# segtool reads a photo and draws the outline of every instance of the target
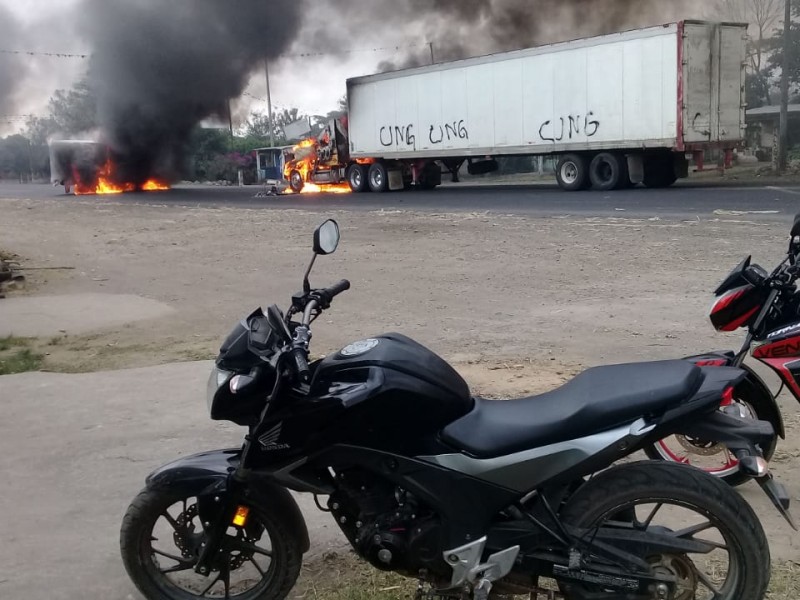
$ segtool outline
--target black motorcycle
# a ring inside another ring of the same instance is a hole
[[[757,481],[790,523],[787,491],[771,477],[759,447],[774,434],[770,425],[718,410],[746,374],[737,368],[702,368],[684,360],[611,366],[588,370],[557,390],[539,396],[507,401],[491,401],[473,397],[463,379],[441,358],[407,337],[392,333],[356,342],[321,360],[308,363],[310,326],[350,284],[345,280],[328,289],[311,289],[308,267],[302,292],[295,295],[285,317],[276,306],[256,311],[240,323],[224,343],[208,383],[210,417],[248,427],[242,447],[185,457],[153,472],[125,515],[121,532],[121,554],[130,577],[147,599],[238,598],[242,600],[284,599],[295,584],[310,540],[304,519],[289,490],[314,494],[319,509],[330,513],[359,556],[378,569],[418,579],[417,598],[475,599],[540,592],[540,578],[555,580],[560,591],[545,593],[569,599],[754,600],[764,597],[770,576],[769,548],[762,527],[749,504],[718,479],[686,465],[652,462],[611,464],[668,435],[678,433],[698,439],[722,440],[738,459],[741,471]],[[339,241],[338,225],[328,220],[314,234],[315,257],[335,252]]]
[[[785,439],[785,429],[781,411],[776,399],[784,385],[800,403],[800,296],[796,285],[800,272],[800,215],[797,215],[791,232],[789,250],[785,259],[770,273],[747,257],[728,275],[715,291],[715,299],[710,312],[710,320],[717,331],[730,332],[745,328],[747,333],[740,351],[717,351],[686,358],[698,366],[738,367],[746,371],[746,377],[735,387],[733,396],[723,403],[722,409],[729,413],[737,413],[743,418],[767,421],[773,426],[774,435],[761,446],[764,459],[771,460],[780,437]],[[696,439],[682,435],[673,435],[644,449],[650,458],[694,465],[734,486],[750,481],[750,477],[740,470],[737,457],[723,444],[706,439]],[[781,378],[781,389],[775,395],[759,375],[744,362],[749,355],[766,365]]]

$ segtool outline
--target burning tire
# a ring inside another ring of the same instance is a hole
[[[389,190],[388,172],[385,165],[380,162],[375,162],[370,166],[367,179],[370,190],[376,193],[382,193]]]
[[[301,193],[304,187],[305,187],[305,183],[302,174],[297,170],[292,170],[290,174],[289,181],[290,187],[294,193]]]
[[[586,159],[582,156],[577,154],[567,154],[560,158],[557,167],[556,174],[558,185],[563,189],[567,191],[576,191],[586,189],[590,183],[589,176],[589,171]]]
[[[368,182],[368,169],[364,165],[354,164],[349,167],[347,175],[347,180],[351,190],[355,193],[362,193],[367,191],[369,187]]]

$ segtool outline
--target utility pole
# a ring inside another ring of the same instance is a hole
[[[227,108],[229,125],[229,129],[231,138],[235,137],[234,136],[233,125],[232,116],[231,101],[232,100],[228,99],[227,104]]]
[[[431,59],[431,64],[435,64],[434,46],[433,42],[429,42],[430,55]]]
[[[780,142],[778,166],[778,172],[782,174],[786,171],[788,159],[789,129],[789,78],[790,64],[791,36],[791,0],[785,0],[785,18],[784,22],[783,59],[781,86],[780,136]]]
[[[265,65],[266,85],[267,93],[268,115],[269,124],[270,142],[271,147],[275,147],[274,123],[271,96],[268,58],[265,57]]]

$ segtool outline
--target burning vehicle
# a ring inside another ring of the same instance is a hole
[[[291,191],[295,193],[315,193],[319,192],[338,193],[350,193],[351,187],[347,182],[348,171],[351,166],[348,149],[347,118],[344,117],[330,121],[322,132],[316,137],[306,139],[285,152],[283,173]]]
[[[75,195],[106,194],[119,194],[128,192],[168,190],[171,186],[166,178],[151,177],[142,181],[128,173],[132,170],[127,168],[124,160],[118,156],[106,145],[99,142],[80,140],[54,140],[49,143],[51,178],[53,185],[63,185],[67,194],[73,191]]]

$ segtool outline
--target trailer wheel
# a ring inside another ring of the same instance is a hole
[[[364,166],[359,164],[353,164],[348,168],[347,179],[351,190],[355,193],[362,193],[368,191],[367,174],[368,169]]]
[[[376,162],[369,166],[368,177],[368,184],[371,191],[377,193],[382,193],[388,191],[388,173],[384,164],[380,162]]]
[[[301,193],[305,185],[305,183],[302,174],[297,170],[292,170],[290,174],[289,181],[290,187],[294,193]]]
[[[596,155],[590,163],[589,172],[591,182],[594,189],[601,191],[608,191],[613,189],[617,189],[622,186],[626,169],[623,168],[622,159],[619,155],[605,152]]]
[[[645,158],[644,167],[644,176],[643,183],[649,188],[665,188],[674,184],[678,179],[673,158],[671,154],[649,156]]]
[[[567,191],[576,191],[586,189],[590,183],[587,162],[583,156],[575,154],[567,154],[560,158],[557,166],[556,173],[558,184],[561,188]]]

